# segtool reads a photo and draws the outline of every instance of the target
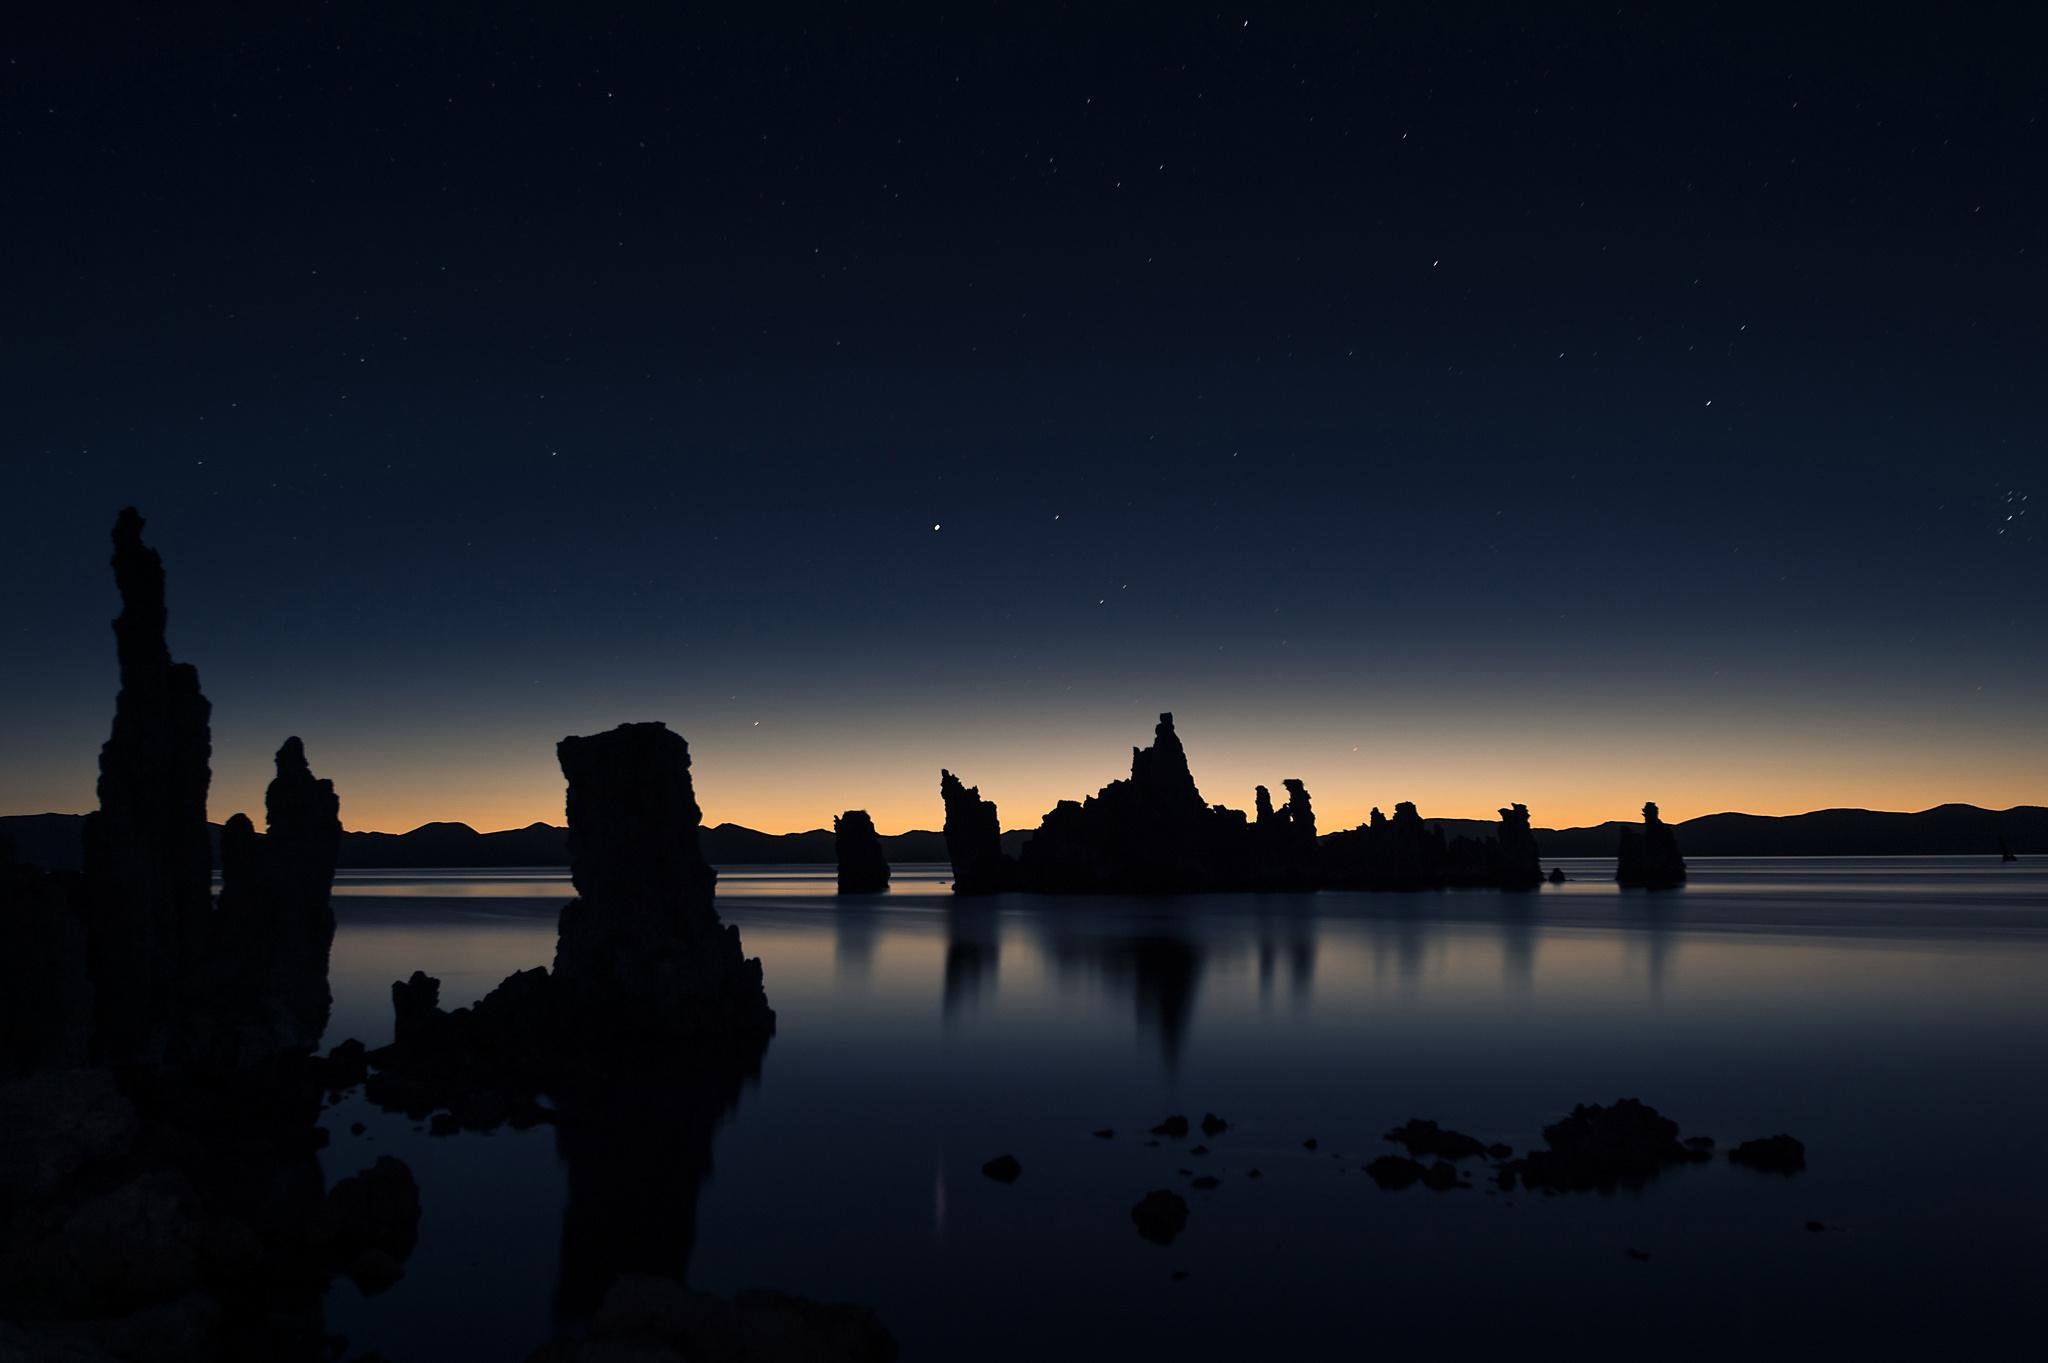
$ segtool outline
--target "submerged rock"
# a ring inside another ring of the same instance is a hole
[[[1383,1190],[1397,1190],[1409,1187],[1421,1180],[1426,1171],[1424,1166],[1417,1161],[1403,1156],[1387,1155],[1375,1158],[1365,1166],[1365,1172]]]
[[[871,818],[865,810],[850,810],[834,818],[833,825],[837,873],[837,892],[843,895],[880,893],[889,886],[890,869]]]
[[[1651,889],[1673,888],[1686,882],[1686,869],[1672,827],[1662,822],[1657,805],[1651,801],[1643,806],[1644,823],[1641,829],[1625,828],[1621,833],[1615,879],[1621,886]]]
[[[1021,1176],[1022,1168],[1021,1164],[1012,1154],[1002,1154],[984,1163],[981,1167],[982,1174],[990,1179],[1006,1184],[1013,1183]]]
[[[1408,1122],[1385,1133],[1384,1139],[1404,1145],[1412,1156],[1432,1156],[1454,1160],[1488,1153],[1488,1146],[1471,1135],[1442,1128],[1433,1120],[1412,1118]]]
[[[1153,1243],[1163,1246],[1170,1244],[1185,1229],[1188,1218],[1188,1204],[1179,1194],[1165,1189],[1154,1189],[1131,1208],[1130,1216],[1140,1236]]]
[[[1742,1141],[1728,1151],[1729,1162],[1761,1171],[1788,1174],[1799,1172],[1805,1168],[1805,1148],[1802,1142],[1788,1134],[1780,1133],[1773,1136]]]
[[[1671,1165],[1705,1160],[1707,1153],[1680,1140],[1678,1124],[1637,1099],[1626,1098],[1610,1106],[1578,1104],[1567,1118],[1542,1129],[1548,1146],[1504,1167],[1504,1175],[1516,1172],[1530,1189],[1580,1190],[1643,1182]]]
[[[1167,1117],[1158,1124],[1151,1128],[1151,1134],[1176,1139],[1184,1138],[1189,1134],[1190,1125],[1186,1115],[1174,1114]]]

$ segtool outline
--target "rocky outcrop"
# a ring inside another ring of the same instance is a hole
[[[285,1053],[311,1054],[325,1030],[331,1006],[327,975],[335,924],[330,897],[340,833],[339,802],[331,782],[313,777],[300,739],[291,736],[275,754],[277,773],[266,793],[267,834],[259,839],[248,816],[235,814],[222,829],[221,886],[213,932],[215,968],[222,979],[217,996],[224,1011],[215,1052],[229,1063],[247,1064]]]
[[[49,873],[15,862],[11,845],[0,840],[0,1077],[85,1065],[89,1062],[95,1008],[88,961],[88,937],[80,879],[76,872]]]
[[[698,851],[700,812],[693,795],[687,742],[658,722],[626,724],[596,736],[563,738],[556,750],[566,782],[571,876],[579,897],[564,908],[559,925],[553,977],[560,1008],[584,1025],[624,1041],[639,1037],[660,1044],[719,1036],[765,1036],[774,1030],[758,960],[744,957],[737,929],[720,921],[713,903],[716,875]]]
[[[1651,801],[1643,806],[1644,823],[1641,829],[1624,829],[1619,842],[1616,879],[1621,886],[1650,889],[1674,888],[1686,882],[1686,868],[1672,827],[1662,822],[1657,805]]]
[[[172,661],[166,641],[165,573],[160,555],[142,543],[143,518],[132,507],[121,511],[113,531],[113,569],[123,608],[114,622],[120,678],[113,728],[100,756],[99,807],[84,824],[83,864],[96,1009],[96,1058],[114,1065],[166,1060],[176,1044],[174,1024],[188,983],[202,972],[208,943],[212,865],[205,808],[210,778],[210,709],[193,666]]]
[[[1001,833],[996,804],[981,798],[977,787],[966,786],[948,770],[942,770],[940,789],[945,812],[943,835],[953,873],[952,893],[966,895],[998,893],[1015,887],[1016,863],[1001,849]]]
[[[890,869],[872,820],[865,810],[850,810],[833,819],[834,844],[837,866],[837,892],[842,895],[875,894],[888,889]]]
[[[1225,890],[1311,888],[1316,880],[1315,819],[1302,781],[1286,781],[1287,802],[1277,810],[1264,786],[1255,791],[1256,822],[1241,811],[1205,803],[1194,780],[1171,713],[1161,713],[1150,747],[1133,748],[1130,777],[1114,781],[1083,802],[1062,801],[1047,813],[1022,850],[1018,874],[1021,887],[1038,892],[1160,894]]]

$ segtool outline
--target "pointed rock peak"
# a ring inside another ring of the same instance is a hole
[[[311,775],[302,740],[295,735],[286,739],[274,755],[278,779],[295,778]]]
[[[1269,789],[1263,785],[1257,785],[1255,789],[1255,817],[1258,822],[1263,823],[1273,819],[1274,810]]]

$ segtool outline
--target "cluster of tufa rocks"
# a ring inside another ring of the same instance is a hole
[[[1133,748],[1131,774],[1082,801],[1062,800],[1046,814],[1014,860],[1003,852],[995,806],[947,771],[940,775],[955,893],[976,894],[1014,889],[1045,893],[1171,893],[1322,888],[1425,889],[1464,885],[1533,890],[1544,881],[1528,808],[1519,803],[1504,808],[1492,838],[1445,837],[1440,827],[1425,822],[1410,803],[1397,804],[1392,820],[1376,809],[1360,827],[1320,836],[1309,792],[1298,778],[1282,782],[1287,799],[1276,807],[1267,786],[1254,789],[1254,815],[1203,801],[1170,713],[1162,713],[1150,747]]]

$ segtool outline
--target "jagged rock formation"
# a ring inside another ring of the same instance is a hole
[[[556,751],[566,781],[572,881],[580,897],[561,912],[553,980],[566,1010],[594,1024],[663,1041],[726,1035],[765,1036],[774,1029],[758,961],[744,957],[737,928],[720,922],[713,903],[716,875],[700,854],[697,837],[702,818],[691,786],[688,746],[682,737],[658,722],[622,725],[601,735],[563,738]]]
[[[996,804],[982,800],[976,787],[966,786],[948,770],[942,770],[940,790],[945,809],[944,838],[953,873],[952,891],[956,894],[993,894],[1015,887],[1016,863],[1001,850],[1001,833]]]
[[[837,866],[837,892],[842,895],[879,893],[888,888],[890,869],[872,820],[865,810],[850,810],[833,819],[834,842]]]
[[[222,876],[213,936],[222,1003],[229,1009],[215,1053],[242,1064],[285,1052],[312,1053],[325,1030],[331,1006],[326,970],[335,927],[330,897],[340,835],[339,802],[331,782],[313,777],[300,739],[291,736],[276,753],[277,774],[266,791],[267,835],[259,839],[248,816],[236,813],[224,827],[221,845]]]
[[[112,734],[101,752],[100,809],[84,821],[82,872],[44,875],[0,857],[0,1076],[0,1217],[0,1317],[11,1324],[6,1343],[36,1357],[315,1361],[329,1355],[319,1302],[328,1274],[341,1268],[311,1234],[323,1196],[315,1124],[326,1069],[309,1056],[328,1015],[329,891],[339,827],[331,784],[313,779],[297,739],[286,742],[269,798],[270,838],[238,819],[218,910],[211,895],[209,707],[191,667],[170,661],[162,561],[141,539],[142,518],[130,508],[115,523],[113,564],[124,607],[114,625],[122,679]],[[383,1249],[371,1270],[395,1276],[404,1247]]]
[[[1673,888],[1686,882],[1686,868],[1672,828],[1661,821],[1657,804],[1650,802],[1643,807],[1644,823],[1641,829],[1624,829],[1619,842],[1616,879],[1621,886],[1651,889]]]
[[[114,622],[120,678],[113,729],[100,754],[99,809],[86,821],[83,853],[96,1015],[96,1058],[110,1064],[147,1063],[166,1059],[182,995],[204,964],[211,907],[211,855],[205,804],[210,780],[210,708],[193,665],[172,662],[166,641],[165,573],[160,555],[142,543],[143,519],[133,507],[122,510],[113,529],[113,568],[123,607]]]
[[[1259,821],[1251,824],[1242,811],[1204,803],[1170,713],[1161,713],[1151,747],[1132,749],[1131,777],[1112,782],[1083,802],[1061,801],[1044,818],[1022,850],[1018,881],[1027,890],[1057,893],[1103,892],[1149,894],[1263,888],[1306,888],[1314,883],[1315,835],[1308,794],[1301,781],[1289,780],[1287,805],[1276,810],[1263,786],[1255,792]]]
[[[1492,882],[1503,888],[1530,889],[1539,887],[1544,878],[1538,845],[1532,830],[1530,812],[1526,804],[1516,803],[1499,810],[1501,822],[1496,841],[1496,863]]]

